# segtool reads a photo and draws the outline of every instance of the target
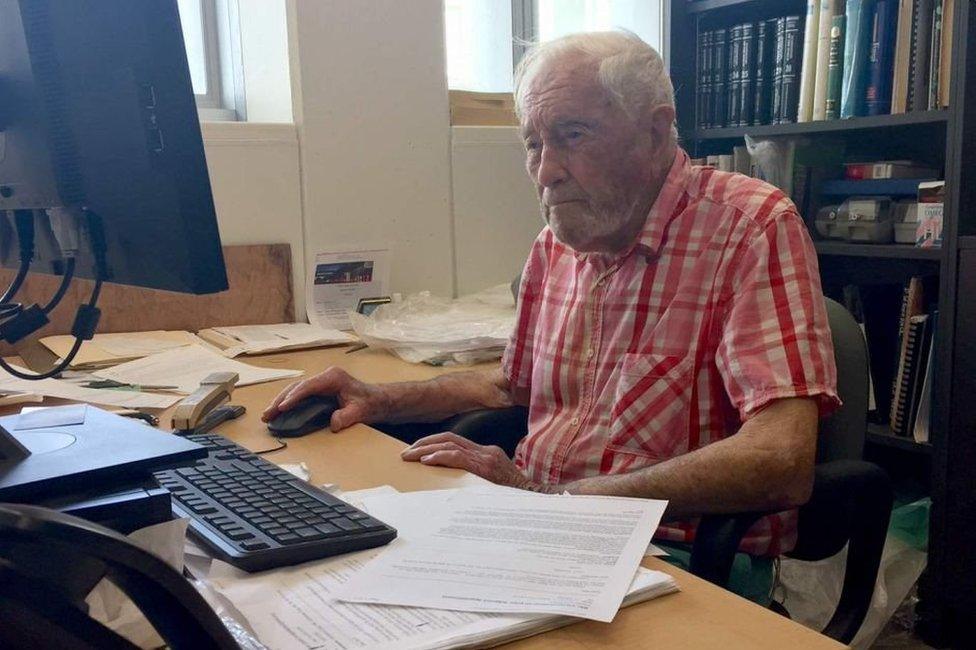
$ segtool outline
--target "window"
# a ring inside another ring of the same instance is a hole
[[[237,9],[236,0],[177,0],[184,37],[191,80],[201,120],[233,120],[244,119],[243,89],[239,38],[239,30],[231,27],[237,23]]]
[[[546,41],[569,33],[624,28],[634,32],[657,49],[663,50],[663,0],[445,0],[445,23],[448,81],[449,89],[485,92],[512,92],[512,69],[524,50],[519,41]]]

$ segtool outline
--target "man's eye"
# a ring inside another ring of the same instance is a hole
[[[578,130],[574,130],[567,132],[565,136],[566,140],[571,141],[576,141],[580,139],[585,135],[582,131]]]
[[[534,151],[538,149],[540,145],[537,141],[525,141],[525,147],[527,151]]]

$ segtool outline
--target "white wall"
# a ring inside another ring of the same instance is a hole
[[[223,245],[275,243],[290,243],[292,251],[296,310],[299,320],[305,315],[303,242],[298,142],[295,127],[289,124],[266,124],[215,122],[201,125],[221,237]]]
[[[389,244],[393,248],[392,291],[412,292],[425,289],[448,296],[453,292],[453,253],[450,196],[450,130],[445,68],[442,1],[438,0],[376,0],[353,2],[346,0],[288,0],[289,41],[295,121],[299,134],[307,263],[313,263],[315,250],[347,245]]]
[[[543,225],[536,194],[524,167],[525,154],[516,127],[453,127],[452,141],[454,226],[456,253],[456,272],[458,294],[462,295],[501,283],[508,283],[522,269],[530,247]]]

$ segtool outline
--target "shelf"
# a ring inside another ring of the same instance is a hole
[[[869,423],[866,438],[867,441],[874,444],[885,446],[920,454],[931,455],[932,451],[932,446],[928,443],[918,443],[914,439],[896,436],[892,433],[888,427],[881,425]]]
[[[689,2],[687,6],[687,10],[689,14],[695,14],[713,10],[741,5],[755,4],[757,0],[700,0],[693,2]]]
[[[844,134],[863,130],[904,127],[915,125],[945,125],[948,120],[948,111],[922,111],[893,115],[887,115],[851,118],[852,119],[741,127],[695,130],[692,140],[718,140],[739,139],[748,134],[752,136],[770,136],[809,135],[825,133]]]
[[[903,259],[941,261],[942,257],[942,248],[921,248],[908,244],[855,244],[837,241],[815,241],[814,244],[818,254],[826,256],[840,256]]]

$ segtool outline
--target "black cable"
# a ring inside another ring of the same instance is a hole
[[[85,214],[88,218],[88,233],[95,263],[95,283],[88,302],[79,306],[74,327],[75,341],[71,349],[64,359],[54,367],[43,373],[35,374],[24,373],[13,367],[0,356],[0,368],[18,378],[28,380],[39,380],[54,377],[68,368],[76,356],[84,340],[90,339],[94,332],[99,313],[96,306],[104,279],[107,275],[106,246],[99,216],[85,209]],[[25,245],[23,239],[21,243],[22,262],[25,256],[33,258],[33,226],[31,220],[30,233],[30,255],[25,255]],[[64,296],[61,287],[55,295],[58,301]],[[21,212],[30,211],[17,211],[16,217]],[[18,228],[22,224],[18,220]],[[65,292],[68,286],[63,286]],[[74,272],[72,264],[72,277]]]
[[[20,252],[20,263],[17,274],[6,290],[0,298],[0,317],[5,316],[8,310],[13,309],[13,313],[19,312],[19,306],[12,308],[17,303],[9,303],[20,289],[28,274],[30,265],[33,260],[34,252],[34,225],[33,212],[29,210],[14,210],[15,224]]]
[[[60,303],[67,291],[73,278],[76,264],[76,260],[73,256],[67,258],[64,273],[61,282],[57,291],[48,303],[42,309],[45,314],[49,313]]]
[[[283,450],[287,448],[288,446],[287,442],[276,436],[272,436],[279,445],[280,446],[264,450],[251,452],[257,455],[262,455],[271,453]]]

